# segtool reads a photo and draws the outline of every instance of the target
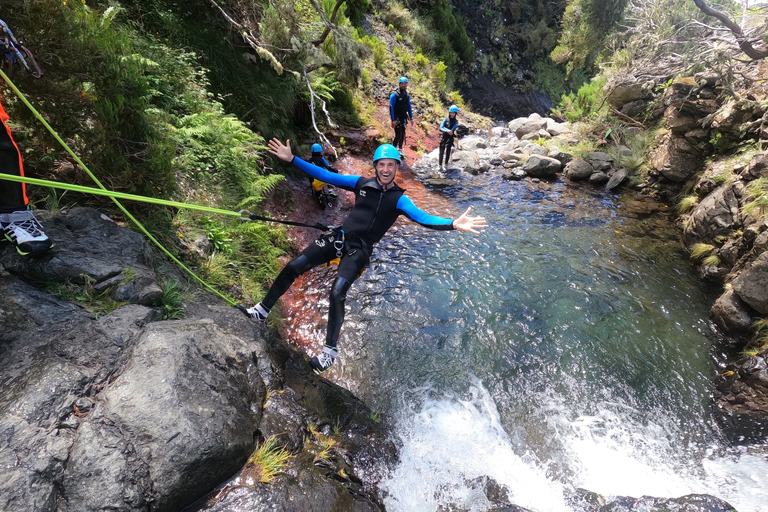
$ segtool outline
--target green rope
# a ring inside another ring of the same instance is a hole
[[[112,198],[137,201],[179,208],[187,208],[217,214],[235,216],[240,216],[244,219],[247,217],[242,217],[242,212],[237,212],[193,204],[184,203],[161,199],[99,189],[80,185],[64,183],[29,177],[0,173],[0,179],[5,180],[55,188],[65,190],[89,194],[105,196]]]
[[[51,134],[62,146],[69,154],[93,180],[102,191],[110,193],[103,195],[108,195],[116,205],[139,229],[145,236],[149,239],[165,254],[182,268],[190,275],[207,289],[227,302],[231,305],[237,305],[237,302],[221,293],[215,289],[182,263],[181,261],[172,254],[152,235],[147,230],[117,199],[115,192],[109,192],[89,169],[61,138],[32,105],[4,72],[0,69],[0,75],[14,92]],[[235,212],[229,212],[226,214],[231,214]]]

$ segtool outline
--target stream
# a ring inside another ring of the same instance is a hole
[[[468,207],[488,219],[489,228],[482,234],[430,231],[401,218],[376,248],[370,269],[350,289],[340,343],[341,357],[325,377],[351,390],[398,431],[401,461],[382,484],[388,512],[432,511],[457,507],[478,512],[490,507],[489,497],[468,483],[486,475],[509,489],[508,502],[539,512],[572,510],[567,496],[579,487],[605,495],[674,497],[703,492],[726,500],[740,512],[768,512],[768,446],[762,442],[733,440],[722,428],[710,398],[714,378],[726,361],[725,344],[707,318],[721,287],[699,280],[665,207],[630,192],[615,195],[588,185],[578,186],[564,182],[508,182],[493,174],[475,176],[450,172],[447,186],[416,185],[403,173],[407,192],[421,209],[452,218]],[[323,269],[308,279],[318,299],[303,302],[308,314],[293,312],[291,318],[324,317],[328,305],[326,296],[333,273]],[[324,338],[322,321],[303,334],[319,347]]]

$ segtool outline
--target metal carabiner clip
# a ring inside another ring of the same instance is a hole
[[[336,250],[336,257],[341,258],[343,254],[342,251],[344,244],[344,232],[343,230],[339,230],[338,238],[333,242],[334,247]]]

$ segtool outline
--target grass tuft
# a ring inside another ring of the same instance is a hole
[[[258,480],[263,483],[268,483],[276,477],[286,467],[291,455],[285,448],[277,445],[277,438],[271,437],[261,445],[257,447],[251,456],[247,459],[247,465],[257,470]]]

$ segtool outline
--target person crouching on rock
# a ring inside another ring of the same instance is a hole
[[[316,197],[322,208],[333,207],[332,203],[338,196],[331,185],[311,177],[310,178],[311,186]],[[309,162],[318,167],[323,168],[338,175],[338,170],[332,167],[324,157],[322,146],[318,142],[311,145],[311,154]]]
[[[277,301],[289,288],[298,276],[313,268],[340,257],[337,275],[331,287],[329,312],[325,346],[319,354],[311,358],[310,365],[319,374],[330,368],[339,353],[337,344],[345,313],[346,295],[353,282],[359,277],[368,264],[372,250],[401,214],[427,228],[438,230],[460,230],[478,234],[478,230],[486,227],[486,218],[470,216],[471,207],[456,219],[437,217],[420,210],[394,181],[401,164],[401,157],[394,145],[386,144],[377,147],[373,157],[374,177],[335,174],[304,161],[292,154],[289,140],[284,144],[274,138],[268,142],[269,152],[284,161],[289,162],[314,178],[354,193],[355,203],[350,213],[341,226],[321,235],[317,240],[304,249],[300,255],[285,266],[279,274],[263,300],[250,309],[238,304],[238,309],[259,322],[265,322],[270,311]]]
[[[448,117],[444,118],[440,126],[441,136],[439,147],[439,170],[445,170],[444,161],[446,166],[450,163],[450,156],[456,131],[458,124],[457,114],[460,109],[455,105],[451,105],[448,110]]]

